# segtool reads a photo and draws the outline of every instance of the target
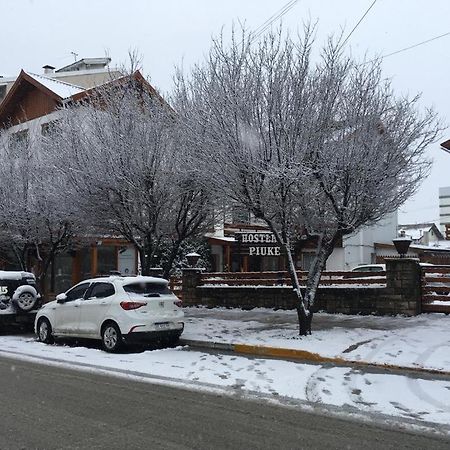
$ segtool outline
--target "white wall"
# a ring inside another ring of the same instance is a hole
[[[369,264],[375,262],[375,254],[374,243],[381,243],[392,244],[392,239],[397,238],[398,216],[396,212],[386,216],[382,221],[375,225],[370,227],[365,227],[358,232],[343,239],[344,259],[343,270],[349,270],[361,264]]]
[[[439,203],[440,225],[440,229],[445,235],[445,224],[450,222],[450,187],[439,187]]]
[[[326,265],[326,270],[329,271],[340,271],[345,270],[344,257],[344,248],[335,248],[334,250],[328,259]]]
[[[56,111],[51,113],[44,116],[15,125],[5,130],[7,134],[13,134],[20,131],[28,129],[28,136],[31,140],[34,137],[41,135],[41,126],[46,123],[51,122],[57,119],[61,116],[62,112],[60,111]]]

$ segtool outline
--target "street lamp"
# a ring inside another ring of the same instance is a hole
[[[186,256],[188,263],[190,267],[195,267],[200,257],[200,255],[199,254],[195,252],[192,252],[186,255]]]
[[[399,237],[392,240],[395,246],[395,247],[400,256],[400,258],[404,258],[406,255],[411,244],[412,240],[410,237],[406,236],[406,234],[405,230],[400,230],[399,233]]]

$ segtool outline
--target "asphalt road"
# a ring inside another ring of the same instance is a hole
[[[368,450],[384,448],[450,449],[450,441],[435,437],[415,434],[363,424],[242,399],[225,397],[139,382],[123,380],[105,376],[0,358],[0,449],[176,449],[340,449],[351,448]]]

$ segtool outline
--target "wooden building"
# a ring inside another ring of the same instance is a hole
[[[75,85],[65,82],[60,79],[31,73],[22,70],[0,104],[0,129],[6,130],[7,136],[14,136],[18,139],[27,139],[40,134],[45,134],[52,123],[58,119],[61,107],[68,104],[87,100],[99,92],[99,87],[94,87],[86,81],[87,71],[83,71],[84,83],[88,88]],[[115,271],[132,274],[137,273],[138,267],[138,255],[134,246],[120,237],[90,236],[92,237],[80,237],[73,249],[67,253],[57,255],[52,262],[43,286],[48,296],[65,290],[72,285],[84,279]],[[121,76],[101,85],[102,88],[120,89],[121,85],[129,81],[129,77]],[[142,84],[143,88],[154,95],[158,95],[155,90],[138,71],[131,75],[134,80]],[[8,261],[0,254],[0,264],[5,269],[19,269],[13,261]],[[96,70],[94,76],[98,77],[98,70]],[[30,258],[33,258],[33,252],[30,252]]]

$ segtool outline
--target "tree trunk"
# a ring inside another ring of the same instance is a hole
[[[142,275],[146,276],[150,275],[150,270],[152,263],[153,252],[152,249],[152,243],[148,240],[146,239],[143,244],[143,246],[139,248],[139,252],[141,263],[141,269]]]
[[[180,250],[181,242],[183,242],[179,239],[172,243],[172,244],[169,256],[166,262],[163,266],[163,276],[166,280],[170,278],[170,273],[172,269],[174,262],[178,255]]]
[[[287,232],[283,229],[282,234],[275,228],[274,224],[262,214],[257,215],[259,211],[255,211],[255,216],[264,220],[267,224],[274,235],[276,240],[283,250],[287,258],[287,268],[291,281],[292,287],[297,299],[296,305],[299,327],[299,335],[305,336],[311,333],[311,325],[312,315],[302,295],[294,261],[292,255],[289,236]]]
[[[311,310],[312,306],[314,303],[322,272],[326,266],[326,262],[333,251],[339,236],[338,232],[331,237],[322,236],[319,241],[316,258],[315,258],[313,263],[309,270],[305,293],[305,300],[308,310]],[[311,321],[312,319],[312,313],[311,315]]]
[[[274,233],[279,244],[280,243],[287,258],[287,267],[293,289],[294,292],[297,298],[297,304],[296,308],[297,312],[299,328],[299,336],[305,336],[311,333],[311,326],[312,314],[303,297],[301,292],[300,283],[298,279],[297,273],[290,246],[290,242],[288,237],[284,243],[276,231]]]

